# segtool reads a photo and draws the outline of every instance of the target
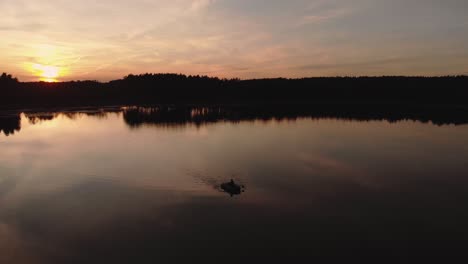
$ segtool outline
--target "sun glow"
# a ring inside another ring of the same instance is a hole
[[[46,82],[57,82],[69,75],[69,66],[73,63],[70,58],[73,58],[72,53],[64,47],[59,47],[54,45],[42,44],[37,45],[33,45],[30,50],[25,55],[31,59],[24,64],[24,69],[30,73],[30,77]]]
[[[41,81],[50,82],[56,82],[58,77],[60,76],[60,68],[55,66],[38,64],[32,64],[32,69],[35,75],[39,76]]]

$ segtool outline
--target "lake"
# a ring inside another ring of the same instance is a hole
[[[299,258],[337,260],[350,258],[403,261],[440,256],[445,258],[464,254],[468,240],[468,125],[438,124],[413,120],[365,120],[297,115],[279,117],[247,115],[204,108],[192,108],[181,113],[171,108],[115,108],[33,111],[27,110],[3,112],[0,116],[0,263],[158,263],[202,261],[208,263],[239,262],[298,262]],[[220,187],[232,180],[242,190],[233,193]]]

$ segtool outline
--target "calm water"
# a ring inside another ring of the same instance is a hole
[[[444,125],[407,121],[391,123],[384,121],[365,122],[330,119],[261,120],[231,121],[217,119],[189,120],[164,118],[164,122],[115,110],[108,111],[57,112],[53,113],[5,114],[3,132],[0,136],[0,263],[167,263],[186,259],[214,263],[234,261],[250,262],[260,256],[260,262],[292,260],[301,256],[320,256],[336,259],[354,256],[404,260],[435,255],[453,256],[463,253],[468,244],[468,125]],[[232,197],[221,189],[220,185],[231,180],[245,186],[245,191]]]

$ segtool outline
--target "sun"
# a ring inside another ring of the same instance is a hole
[[[55,78],[59,76],[59,68],[54,66],[44,66],[42,76],[48,78]]]
[[[71,49],[64,47],[46,44],[38,44],[36,45],[32,45],[30,50],[26,52],[25,57],[30,58],[29,60],[24,62],[24,69],[28,72],[31,79],[33,79],[45,82],[56,82],[63,81],[61,80],[70,74],[70,66],[76,62],[71,59],[75,57]]]
[[[57,82],[56,78],[58,78],[60,74],[60,68],[56,66],[48,65],[37,64],[33,64],[32,67],[34,74],[38,76],[38,78],[39,76],[41,81],[52,82]]]

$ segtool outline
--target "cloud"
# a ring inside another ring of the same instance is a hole
[[[216,0],[193,0],[191,6],[191,10],[199,10],[203,9],[212,4],[216,2]]]
[[[12,25],[1,25],[0,27],[0,31],[19,31],[32,32],[36,32],[41,30],[47,27],[45,24],[39,23],[26,23],[28,24]]]
[[[413,58],[406,57],[402,58],[390,58],[375,60],[366,61],[350,62],[335,63],[323,64],[315,64],[303,65],[296,68],[296,69],[303,70],[329,69],[338,68],[350,68],[357,67],[355,68],[370,67],[374,67],[383,65],[403,63],[412,61],[418,59],[418,58],[411,57]]]
[[[425,71],[460,72],[465,70],[467,63],[455,56],[439,60],[445,51],[465,52],[468,40],[464,33],[467,24],[464,13],[454,7],[445,7],[454,14],[441,13],[431,5],[426,5],[423,15],[432,11],[440,13],[440,21],[407,14],[422,12],[417,4],[403,5],[403,0],[396,0],[398,5],[369,0],[297,0],[293,1],[271,0],[240,1],[234,0],[136,0],[131,2],[124,0],[83,1],[61,0],[52,0],[41,3],[27,0],[0,0],[0,31],[2,35],[0,61],[8,67],[7,71],[24,80],[35,80],[35,76],[29,76],[23,64],[27,62],[47,63],[70,68],[70,74],[63,79],[94,78],[102,81],[119,78],[128,73],[171,71],[195,74],[202,72],[214,72],[221,77],[266,77],[279,75],[289,77],[309,75],[312,70],[317,74],[354,74],[359,68],[362,73],[386,72],[391,73],[396,72],[400,64],[407,65],[407,74]],[[420,59],[409,62],[373,61],[377,58],[409,57],[424,56],[425,60]],[[60,47],[56,55],[42,54],[40,48],[42,44]],[[421,21],[429,23],[419,25],[424,30],[415,30]],[[391,15],[388,10],[391,5],[395,7]],[[442,61],[448,65],[444,69]],[[439,65],[431,68],[427,65]]]
[[[345,8],[341,9],[336,9],[323,12],[316,14],[306,15],[300,18],[296,25],[298,26],[302,26],[314,24],[319,24],[335,19],[340,18],[351,13],[353,11],[350,9]]]

